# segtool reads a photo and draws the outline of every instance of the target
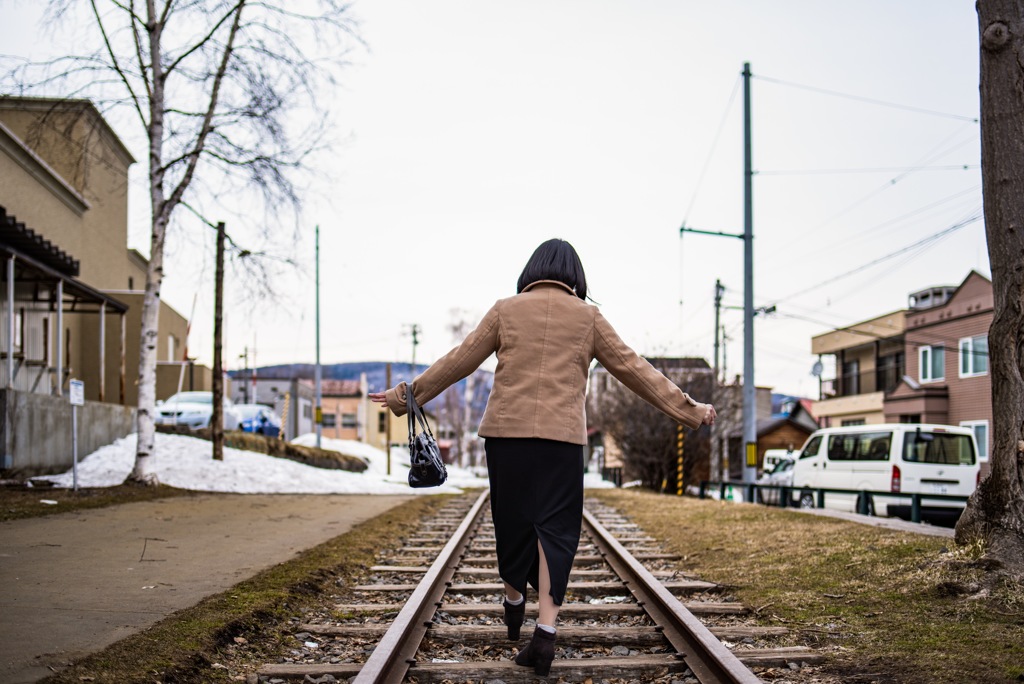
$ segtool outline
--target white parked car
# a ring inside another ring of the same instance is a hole
[[[755,482],[760,485],[792,485],[793,477],[794,457],[780,459],[776,462],[774,468],[769,472],[765,473]],[[758,502],[774,505],[778,504],[781,491],[780,489],[757,489]]]
[[[866,496],[865,507],[870,514],[908,516],[911,504],[910,496],[864,495],[856,492],[878,492],[925,495],[921,511],[950,512],[964,508],[965,502],[927,498],[928,494],[966,497],[972,494],[979,480],[979,458],[973,431],[966,427],[926,424],[876,424],[820,429],[810,436],[793,467],[792,494],[794,502],[805,508],[815,507],[815,489],[839,489],[851,492],[825,494],[825,507],[857,512],[860,496]]]
[[[156,425],[184,425],[194,430],[209,427],[213,410],[213,397],[212,392],[204,391],[188,391],[173,395],[165,401],[157,402]],[[237,430],[241,421],[232,401],[225,396],[224,401],[223,420],[225,430]]]

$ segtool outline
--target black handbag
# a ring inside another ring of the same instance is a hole
[[[411,460],[411,465],[408,478],[409,485],[414,488],[420,488],[438,486],[444,483],[447,477],[447,471],[441,458],[438,445],[428,426],[422,410],[416,402],[411,387],[406,391],[408,408],[409,438],[409,448]],[[417,420],[422,428],[422,432],[416,434],[416,426]]]

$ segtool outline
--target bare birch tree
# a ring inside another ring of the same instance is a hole
[[[1024,194],[1024,0],[979,0],[976,5],[979,18],[982,169],[985,223],[994,295],[994,318],[989,331],[989,353],[993,414],[991,449],[991,474],[980,484],[957,525],[956,538],[959,543],[985,541],[987,556],[1012,574],[1024,575],[1024,204],[1020,201]]]
[[[158,315],[168,228],[180,207],[196,210],[215,183],[223,194],[255,192],[267,217],[279,216],[284,209],[298,209],[300,198],[293,181],[324,141],[325,104],[344,50],[354,36],[348,5],[340,0],[307,0],[292,2],[254,0],[50,0],[47,22],[76,24],[86,21],[95,50],[19,67],[9,75],[25,89],[43,90],[64,84],[66,96],[89,96],[106,107],[128,106],[147,139],[148,192],[151,217],[150,250],[142,317],[139,369],[138,446],[131,480],[155,483],[153,469]]]

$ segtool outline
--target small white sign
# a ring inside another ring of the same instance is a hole
[[[80,406],[84,405],[84,382],[76,379],[69,380],[69,400],[71,405]]]

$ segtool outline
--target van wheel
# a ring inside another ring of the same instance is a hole
[[[812,491],[803,491],[800,497],[799,503],[799,507],[803,509],[811,509],[816,507],[814,497]]]
[[[856,506],[856,512],[860,512],[862,509],[862,504],[865,497],[866,497],[866,515],[874,517],[875,515],[875,511],[873,497],[868,494],[862,493],[858,495]]]

